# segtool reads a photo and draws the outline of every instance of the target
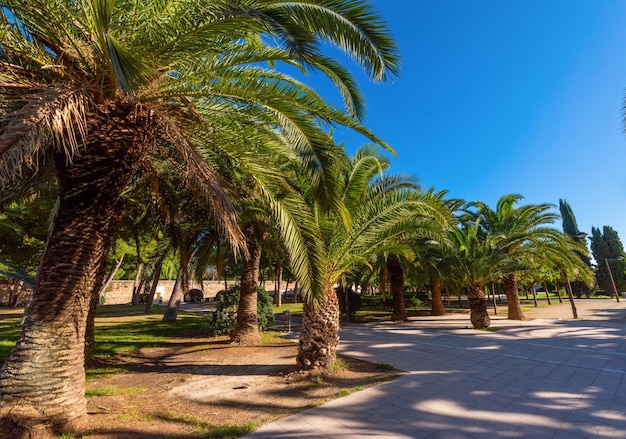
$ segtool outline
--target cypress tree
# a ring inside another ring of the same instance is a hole
[[[576,236],[579,232],[576,219],[570,205],[563,199],[559,199],[559,207],[562,219],[564,233],[575,241],[586,245],[586,238],[577,238]],[[581,281],[575,281],[571,283],[573,294],[580,298],[584,294],[588,297],[590,297],[591,291],[590,287]],[[586,264],[591,267],[590,259],[587,252],[583,252],[575,251],[576,255]]]

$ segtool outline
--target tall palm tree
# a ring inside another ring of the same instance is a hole
[[[555,207],[550,204],[530,204],[516,207],[516,204],[524,198],[516,194],[509,194],[503,196],[499,199],[495,210],[488,207],[485,203],[479,202],[472,204],[476,209],[476,215],[482,217],[481,226],[488,233],[499,236],[506,241],[507,245],[502,248],[510,266],[503,275],[502,281],[507,298],[508,310],[508,319],[523,320],[524,316],[520,303],[516,271],[525,269],[523,263],[525,256],[529,256],[540,249],[550,248],[554,251],[565,249],[570,246],[563,234],[550,226],[555,221],[559,219],[559,215],[551,210]]]
[[[334,287],[344,275],[367,263],[375,253],[397,252],[398,244],[408,236],[423,230],[424,219],[439,216],[438,210],[416,188],[413,182],[401,177],[383,175],[388,163],[371,148],[366,147],[358,151],[352,159],[344,159],[342,172],[337,182],[345,210],[343,217],[337,213],[328,215],[317,214],[317,218],[323,253],[319,262],[322,269],[320,274],[325,287],[325,295],[321,297],[312,296],[305,291],[305,300],[297,361],[299,366],[305,368],[328,368],[335,362],[339,327],[339,305]]]
[[[3,185],[13,177],[23,164],[35,163],[42,150],[51,146],[60,189],[59,208],[40,264],[34,296],[26,311],[20,340],[0,373],[1,404],[0,415],[5,430],[18,434],[46,423],[59,431],[70,429],[86,412],[82,350],[89,297],[103,279],[106,257],[124,208],[123,191],[139,168],[149,168],[154,160],[171,160],[190,184],[201,189],[232,244],[245,248],[234,210],[223,189],[226,184],[214,171],[209,160],[217,155],[247,160],[242,127],[254,127],[256,135],[275,139],[306,165],[333,173],[328,151],[329,138],[319,124],[342,124],[380,141],[359,124],[364,105],[351,76],[340,63],[320,51],[328,41],[353,57],[373,79],[381,80],[398,69],[396,49],[387,29],[367,1],[229,1],[195,0],[151,1],[92,0],[82,1],[6,0],[0,13],[0,98],[2,113],[0,136],[0,178]],[[272,68],[281,61],[306,70],[318,70],[331,79],[342,93],[346,111],[328,105],[310,87]]]

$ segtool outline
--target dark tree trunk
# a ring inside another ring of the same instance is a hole
[[[94,290],[91,295],[86,325],[85,334],[84,362],[85,366],[91,365],[93,362],[93,356],[95,344],[95,318],[100,298],[100,287],[96,285]]]
[[[123,116],[118,118],[114,107],[108,117],[88,135],[87,146],[70,160],[58,152],[54,153],[59,183],[59,208],[41,259],[34,293],[25,311],[22,330],[17,344],[6,361],[0,374],[0,430],[10,437],[29,437],[63,433],[80,426],[86,413],[84,359],[86,323],[92,296],[102,284],[107,254],[111,246],[115,230],[124,210],[122,192],[129,182],[138,164],[143,158],[140,148],[128,147],[135,144],[138,125],[145,126],[147,120],[139,121],[140,112],[132,112],[138,119],[131,122]]]
[[[487,312],[486,299],[482,287],[476,286],[469,289],[468,294],[468,300],[470,308],[470,319],[474,328],[479,329],[484,329],[490,327],[490,319]]]
[[[242,345],[257,345],[261,343],[261,339],[258,328],[257,287],[261,257],[261,248],[257,242],[253,239],[248,239],[247,244],[249,256],[244,256],[241,275],[240,290],[240,297],[237,312],[237,318],[235,326],[231,335],[231,342]],[[246,232],[248,234],[253,233],[252,226],[248,226]]]
[[[277,263],[276,274],[276,280],[275,297],[276,303],[278,307],[282,306],[281,281],[282,283],[282,265],[279,263]]]
[[[137,271],[133,285],[133,291],[132,295],[131,304],[135,306],[139,304],[139,297],[141,293],[144,283],[141,279],[141,274],[143,270],[143,263],[140,262],[137,267]]]
[[[559,303],[563,303],[562,294],[561,296],[560,288],[560,284],[557,280],[556,285],[557,290],[557,294],[559,301]]]
[[[379,285],[379,292],[381,295],[382,300],[385,301],[387,297],[387,289],[389,281],[389,274],[388,269],[386,264],[382,267],[381,272],[381,277]]]
[[[154,296],[159,282],[162,269],[162,265],[166,255],[162,255],[156,263],[154,271],[150,290],[146,299],[145,309],[144,312],[147,313],[151,312],[153,306]]]
[[[438,316],[445,315],[445,309],[442,296],[441,283],[441,278],[434,276],[430,276],[430,284],[432,300],[431,316]]]
[[[393,321],[408,321],[408,319],[404,299],[404,283],[403,268],[399,258],[395,255],[389,255],[386,264],[389,275],[392,295],[392,315],[391,317]]]
[[[303,317],[299,340],[299,349],[297,359],[298,367],[305,369],[329,369],[336,362],[336,351],[339,340],[339,320],[340,314],[339,305],[335,291],[331,284],[327,290],[326,296],[321,302],[318,308],[314,307],[305,300],[303,308]]]
[[[550,292],[548,286],[546,282],[543,282],[542,285],[546,293],[546,297],[548,304],[548,305],[552,305],[551,304]]]
[[[176,321],[177,317],[177,313],[181,302],[183,301],[185,289],[184,288],[185,281],[184,281],[186,271],[184,267],[181,267],[178,272],[177,276],[166,310],[162,319],[163,322]]]
[[[14,308],[18,306],[17,305],[24,282],[23,280],[12,280],[12,284],[10,290],[7,306]]]
[[[518,288],[517,277],[513,272],[504,276],[503,277],[503,287],[507,298],[508,310],[508,314],[507,318],[513,320],[525,320],[525,317],[521,307]]]

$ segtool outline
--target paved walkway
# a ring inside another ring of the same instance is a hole
[[[626,438],[626,304],[603,301],[586,320],[539,319],[525,322],[514,322],[495,317],[492,322],[497,331],[478,331],[467,328],[467,315],[454,315],[441,318],[420,318],[400,326],[396,324],[348,325],[342,327],[340,349],[342,354],[378,363],[386,363],[409,373],[390,382],[382,384],[266,425],[246,438],[401,438],[527,438],[531,439]]]

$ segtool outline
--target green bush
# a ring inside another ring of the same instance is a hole
[[[236,310],[239,300],[239,286],[237,285],[231,287],[226,290],[219,291],[216,296],[216,299],[218,303],[216,311],[211,314],[208,318],[209,325],[209,333],[213,336],[226,335],[230,334],[233,329],[236,322]]]
[[[218,303],[217,309],[209,318],[209,331],[212,336],[223,335],[227,335],[231,333],[236,323],[236,311],[239,303],[240,287],[238,284],[225,291],[221,291],[215,296]],[[257,294],[257,310],[259,329],[263,331],[266,330],[269,322],[274,321],[273,302],[272,298],[264,288],[258,287]]]
[[[257,309],[259,329],[263,331],[267,330],[268,323],[275,321],[273,305],[273,300],[269,293],[262,287],[258,287],[257,305]]]

